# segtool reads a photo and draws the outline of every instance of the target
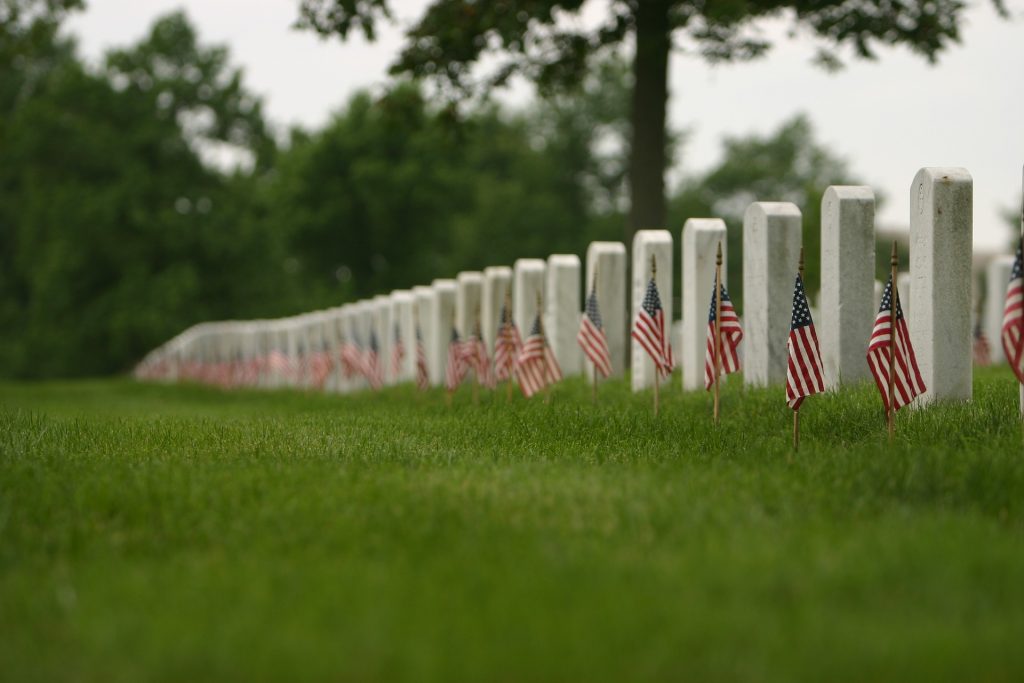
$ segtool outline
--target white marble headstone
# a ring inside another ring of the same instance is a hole
[[[969,400],[972,395],[971,279],[973,224],[973,179],[963,168],[923,168],[917,174],[910,189],[910,298],[913,306],[909,326],[910,336],[927,391],[917,400],[920,405],[943,399]]]
[[[549,256],[547,263],[547,298],[545,304],[546,310],[544,324],[548,342],[565,377],[581,374],[581,351],[576,339],[579,329],[581,309],[580,289],[581,279],[581,265],[579,257],[575,255],[558,254]]]
[[[621,377],[625,371],[628,359],[627,352],[628,347],[627,342],[630,322],[627,315],[627,262],[625,245],[620,242],[599,242],[591,242],[588,247],[586,259],[586,274],[584,282],[583,306],[595,282],[595,272],[597,276],[596,284],[598,304],[608,345],[612,368],[612,377]],[[593,364],[584,357],[585,375],[590,382],[593,377]]]
[[[523,340],[529,335],[538,311],[537,306],[539,293],[542,299],[546,298],[545,285],[546,262],[540,259],[519,259],[514,263],[513,272],[513,319]]]
[[[455,279],[435,279],[432,284],[435,295],[434,306],[432,310],[431,325],[434,329],[434,336],[431,348],[429,352],[433,354],[433,362],[440,371],[436,384],[443,384],[446,369],[448,348],[455,322],[455,312],[457,285]],[[465,334],[459,329],[460,336]]]
[[[682,370],[682,385],[685,390],[704,390],[704,371],[709,310],[714,288],[714,280],[718,245],[721,244],[723,253],[722,280],[728,291],[727,268],[727,238],[725,221],[717,218],[691,218],[684,223],[681,242],[682,272],[682,301],[683,309],[682,344],[679,360]]]
[[[649,280],[651,279],[652,255],[656,260],[656,271],[655,280],[664,313],[665,327],[664,334],[671,338],[671,324],[673,320],[673,240],[670,232],[666,230],[640,230],[635,233],[633,242],[632,281],[632,300],[630,325],[631,329],[642,306]],[[656,377],[656,371],[653,362],[644,349],[635,339],[631,339],[631,388],[635,392],[653,387]]]
[[[481,301],[481,322],[483,337],[489,353],[493,355],[501,313],[507,294],[511,299],[512,269],[506,266],[493,266],[483,269],[484,276]]]
[[[994,258],[988,265],[986,271],[986,297],[982,328],[991,349],[991,359],[993,364],[1005,361],[1001,340],[1002,321],[1004,312],[1005,298],[1015,257],[1011,255],[1005,255]]]
[[[437,296],[433,287],[420,285],[414,287],[412,291],[415,299],[415,308],[414,323],[418,325],[427,362],[428,377],[431,385],[437,386],[443,382],[443,369],[438,363],[438,355],[435,349],[437,337],[435,311],[437,307]]]
[[[867,379],[871,376],[865,359],[877,306],[874,298],[875,246],[874,216],[875,202],[873,191],[867,186],[829,186],[822,199],[820,311],[814,321],[819,340],[826,389],[833,390],[840,386]]]
[[[744,218],[743,289],[744,365],[743,370],[745,385],[762,386],[786,383],[788,357],[787,342],[791,320],[794,284],[798,268],[802,217],[800,210],[794,204],[786,202],[755,202],[748,207]]]

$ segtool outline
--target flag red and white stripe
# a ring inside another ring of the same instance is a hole
[[[530,333],[527,338],[517,359],[516,371],[522,393],[528,398],[548,386],[561,380],[562,376],[561,370],[553,353],[547,344],[541,326],[539,312]]]
[[[462,351],[467,367],[473,370],[479,384],[492,388],[494,384],[493,375],[491,371],[491,362],[487,350],[486,345],[481,336],[478,325],[476,331],[467,341],[463,342]]]
[[[577,341],[586,356],[594,366],[596,370],[602,377],[607,378],[612,372],[610,355],[598,304],[595,285],[588,297],[586,306],[577,337]]]
[[[893,358],[894,378],[894,409],[898,410],[926,390],[916,359],[909,335],[908,327],[899,303],[898,292],[894,292],[891,275],[883,292],[883,296],[869,343],[867,357],[868,364],[880,392],[886,412],[890,409],[888,396],[889,380],[890,347],[894,347],[895,353]],[[891,343],[892,337],[891,332],[895,332],[895,345]],[[895,309],[895,321],[892,317]]]
[[[501,312],[501,319],[495,343],[494,364],[494,380],[499,381],[509,380],[514,373],[516,362],[522,348],[522,342],[519,331],[512,318],[511,312],[507,305],[503,305]]]
[[[788,354],[788,364],[786,389],[787,403],[791,409],[798,410],[804,398],[824,391],[823,370],[819,345],[801,277],[798,273],[795,284],[791,328],[787,342]]]
[[[1005,299],[1003,320],[1001,330],[1002,344],[1007,361],[1020,382],[1024,384],[1024,265],[1022,265],[1022,243],[1018,246]]]
[[[736,372],[740,369],[738,347],[743,338],[743,333],[739,319],[732,304],[724,284],[720,284],[720,295],[721,319],[719,326],[720,348],[719,370],[721,374],[728,374]],[[706,340],[705,369],[705,387],[709,391],[715,382],[715,339],[716,299],[714,291],[712,291],[709,313]]]
[[[430,385],[426,353],[420,329],[418,325],[416,327],[416,379],[417,387],[421,390],[427,390]]]
[[[973,360],[974,364],[983,367],[991,364],[991,349],[988,340],[979,323],[975,327],[973,345]]]
[[[465,353],[457,331],[453,326],[451,337],[448,348],[446,367],[446,386],[449,391],[455,391],[463,381],[467,370],[467,366],[465,360]]]
[[[637,315],[632,332],[632,338],[637,341],[653,361],[659,378],[666,377],[672,373],[674,366],[674,362],[671,344],[665,330],[665,317],[655,281],[653,277],[649,281],[641,308]]]

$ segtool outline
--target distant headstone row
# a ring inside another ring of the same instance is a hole
[[[593,366],[576,341],[584,305],[592,289],[599,304],[613,377],[622,377],[629,365],[633,391],[649,389],[662,375],[629,331],[640,310],[656,263],[654,280],[671,318],[674,241],[668,230],[640,230],[631,244],[631,280],[627,280],[627,248],[619,242],[594,242],[587,250],[583,271],[578,255],[518,259],[511,267],[495,266],[366,300],[283,319],[212,322],[195,325],[148,354],[136,371],[141,378],[267,388],[290,387],[345,393],[410,382],[439,387],[445,383],[452,338],[479,338],[493,359],[502,321],[508,316],[524,339],[538,323],[562,374],[594,377]],[[922,401],[971,398],[972,352],[979,332],[997,341],[1003,316],[1002,297],[1011,274],[1013,257],[992,260],[987,273],[988,304],[977,329],[972,323],[972,178],[960,168],[925,168],[918,173],[910,190],[910,271],[897,281],[926,388]],[[829,186],[822,200],[820,293],[815,317],[826,389],[870,378],[865,356],[881,291],[875,279],[875,201],[871,188],[860,186]],[[801,210],[790,202],[755,202],[747,209],[743,224],[743,378],[751,386],[778,385],[787,382],[787,341],[803,227]],[[672,340],[684,390],[704,389],[709,300],[713,302],[716,249],[726,249],[726,224],[718,218],[691,218],[682,226],[680,267],[682,306],[681,338]],[[1000,343],[992,343],[991,360],[1001,360]]]

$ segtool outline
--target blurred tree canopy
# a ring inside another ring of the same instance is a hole
[[[839,68],[843,49],[859,58],[873,59],[878,45],[900,45],[933,61],[941,51],[959,40],[959,26],[967,3],[962,0],[738,0],[696,3],[689,0],[611,0],[596,27],[580,19],[587,0],[432,0],[423,14],[407,32],[407,43],[393,67],[393,72],[431,79],[456,100],[506,84],[513,74],[523,74],[544,89],[573,88],[592,67],[592,63],[627,42],[633,43],[629,156],[630,207],[626,241],[634,229],[666,226],[664,173],[669,165],[666,119],[668,61],[671,50],[680,48],[711,62],[749,60],[764,55],[772,46],[758,25],[767,18],[785,18],[792,33],[802,29],[818,40],[816,61],[827,68]],[[351,33],[362,33],[369,41],[375,38],[378,23],[393,17],[389,0],[299,0],[299,26],[346,39]],[[992,0],[998,12],[1007,15],[1003,0]],[[485,60],[495,64],[484,74],[477,66]]]
[[[225,47],[202,44],[184,14],[163,16],[137,44],[111,51],[97,67],[84,66],[71,42],[59,38],[59,22],[75,2],[39,1],[54,11],[23,13],[0,50],[0,330],[0,375],[18,377],[75,376],[125,371],[144,353],[191,324],[210,319],[276,317],[333,305],[524,257],[584,252],[590,240],[620,238],[628,202],[630,66],[615,57],[595,62],[576,86],[551,92],[519,111],[485,100],[458,108],[431,100],[417,85],[398,80],[377,94],[357,93],[321,129],[276,134]],[[732,286],[739,297],[740,222],[745,203],[754,199],[793,200],[804,210],[810,272],[816,272],[819,196],[827,184],[848,179],[844,163],[816,144],[809,122],[799,117],[768,136],[727,140],[718,166],[682,180],[670,203],[673,232],[690,216],[722,215],[730,222]]]

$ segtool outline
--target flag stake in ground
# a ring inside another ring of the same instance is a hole
[[[659,413],[660,386],[661,374],[657,367],[655,370],[654,385],[654,416],[657,417]],[[656,255],[652,253],[651,258],[651,280],[656,282],[656,274],[657,270],[656,261]]]
[[[538,326],[543,345],[546,351],[547,346],[546,333],[543,322],[543,303],[541,291],[538,289],[536,298],[537,302],[537,316]],[[548,353],[543,353],[544,373],[545,377],[551,376],[551,369],[548,360]],[[546,381],[544,388],[544,404],[550,403],[550,391],[551,381]]]
[[[892,253],[890,277],[884,289],[868,345],[867,362],[883,401],[886,412],[887,431],[891,442],[894,435],[894,412],[909,403],[927,390],[918,366],[907,324],[902,312],[897,288],[895,284],[898,274],[898,261],[897,246],[894,241]]]
[[[671,344],[665,330],[665,310],[662,305],[656,282],[656,256],[651,254],[651,276],[648,282],[644,297],[633,324],[631,336],[649,356],[654,365],[655,374],[654,381],[654,413],[657,418],[659,410],[661,380],[666,377],[671,378],[674,362]]]
[[[800,440],[800,410],[805,398],[824,391],[824,374],[819,345],[804,285],[804,251],[801,246],[797,274],[794,285],[793,304],[790,329],[787,341],[787,367],[786,394],[787,404],[793,411],[793,452],[798,451]]]
[[[714,307],[715,311],[713,352],[714,370],[713,388],[714,396],[713,423],[717,426],[719,422],[720,408],[720,395],[719,380],[721,368],[721,277],[721,270],[723,258],[722,253],[722,245],[720,240],[717,247],[715,277]]]
[[[894,239],[891,254],[891,280],[893,284],[891,292],[893,300],[890,318],[890,337],[889,342],[890,346],[888,376],[888,396],[887,421],[888,441],[892,442],[894,435],[894,422],[895,366],[896,344],[896,317],[895,312],[899,303],[899,296],[898,289],[895,285],[898,277],[898,260],[897,243]]]
[[[511,402],[513,394],[513,384],[515,372],[513,361],[513,366],[509,373],[506,385],[506,401]],[[510,322],[512,318],[511,300],[512,302],[511,285],[507,285],[505,299],[505,308]],[[503,334],[509,334],[511,330],[504,330],[505,324],[503,321]],[[513,360],[517,354],[513,353]]]
[[[596,405],[597,399],[597,386],[600,376],[607,378],[611,372],[611,360],[597,296],[596,284],[598,280],[596,266],[591,286],[586,301],[585,309],[581,318],[577,341],[585,357],[593,366],[592,400]]]

